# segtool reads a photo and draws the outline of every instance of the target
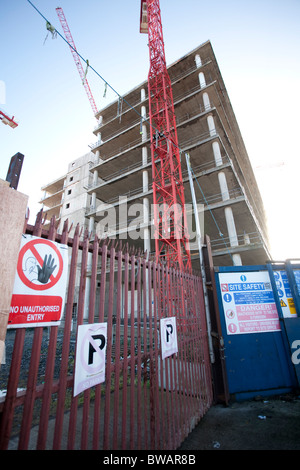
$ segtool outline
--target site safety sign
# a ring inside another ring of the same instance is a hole
[[[268,272],[266,271],[260,271],[258,272],[233,272],[219,273],[219,280],[226,325],[228,335],[259,333],[280,331],[279,319]]]
[[[20,248],[11,305],[8,322],[8,328],[47,326],[59,325],[61,319],[64,307],[68,273],[68,249],[67,245],[61,244],[42,238],[29,235],[23,235]]]
[[[162,359],[165,359],[173,354],[178,352],[177,330],[176,323],[176,317],[167,317],[160,320],[161,343],[161,347]]]
[[[93,324],[87,324],[78,326],[76,350],[74,385],[73,395],[76,396],[83,391],[101,383],[105,382],[105,368],[106,356],[107,334],[107,323],[97,323]]]

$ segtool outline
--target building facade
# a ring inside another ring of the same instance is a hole
[[[55,214],[56,220],[60,222],[61,228],[67,218],[74,228],[79,222],[80,226],[88,228],[89,223],[85,216],[88,209],[89,212],[92,202],[91,197],[87,192],[87,187],[92,184],[92,176],[90,169],[95,165],[96,157],[92,152],[90,152],[71,162],[68,166],[67,173],[41,188],[44,194],[40,202],[43,206],[44,211],[48,214],[46,223],[50,221],[51,217]]]
[[[215,266],[264,264],[269,257],[267,227],[263,204],[251,164],[214,53],[211,43],[207,41],[168,67],[172,85],[182,168],[186,204],[191,242],[192,267],[199,268],[199,252],[197,248],[192,206],[192,197],[185,155],[189,155],[193,178],[193,183],[201,224],[201,235],[208,234],[211,240]],[[66,175],[44,187],[45,195],[41,202],[48,208],[48,218],[54,214],[63,222],[67,217],[72,222],[79,223],[100,236],[106,235],[130,241],[149,253],[154,252],[153,228],[152,167],[151,162],[148,90],[147,80],[98,112],[96,116],[98,122],[94,130],[97,141],[90,145],[92,151],[70,164]]]
[[[210,42],[207,41],[168,67],[172,85],[184,184],[187,213],[192,212],[192,198],[185,155],[189,154],[197,203],[203,209],[201,233],[210,235],[215,265],[261,264],[269,258],[267,227],[263,204],[251,164]],[[106,230],[110,236],[131,240],[149,253],[154,251],[153,228],[150,138],[148,94],[147,80],[97,113],[98,123],[94,131],[98,142],[92,144],[92,151],[97,159],[90,171],[93,175],[92,182],[87,189],[91,203],[87,214],[90,229],[102,233]],[[199,255],[195,243],[191,243],[193,266],[199,266]],[[194,224],[192,219],[190,227],[192,233],[191,242],[195,241]]]

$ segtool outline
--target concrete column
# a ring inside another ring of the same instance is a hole
[[[224,211],[227,228],[230,244],[231,247],[238,246],[238,239],[235,224],[233,213],[231,207],[226,207]],[[223,201],[229,200],[230,198],[228,187],[226,179],[226,176],[224,172],[219,172],[218,175],[219,183]],[[232,256],[234,265],[242,265],[241,258],[239,254],[235,254]]]
[[[96,170],[94,170],[93,175],[93,186],[96,186],[98,182],[98,171]]]
[[[212,136],[216,135],[216,130],[213,116],[212,115],[208,115],[210,116],[207,116],[207,120],[210,136]]]
[[[223,201],[229,200],[230,198],[230,197],[227,184],[226,176],[224,172],[219,172],[218,175],[219,182],[222,198]]]
[[[211,106],[208,94],[205,92],[204,92],[202,97],[203,99],[204,109],[207,110],[211,108]]]
[[[143,120],[142,122],[141,131],[142,138],[142,142],[145,142],[147,139],[147,127],[146,122],[145,124]],[[141,114],[143,118],[146,118],[146,108],[147,107],[143,106],[141,108]]]
[[[93,191],[92,196],[91,206],[93,210],[96,209],[96,192],[94,192]]]
[[[195,59],[196,66],[197,68],[201,66],[202,64],[201,58],[199,54],[196,54]]]
[[[230,241],[230,245],[233,246],[238,246],[238,239],[236,231],[235,223],[233,215],[232,208],[230,207],[226,207],[224,211],[228,230],[228,233]]]
[[[238,239],[236,231],[235,223],[233,214],[232,209],[231,207],[226,207],[224,213],[225,211],[225,216],[228,232],[231,247],[238,246]],[[238,266],[242,265],[242,263],[241,258],[239,254],[233,254],[232,256],[234,265]]]
[[[149,188],[148,173],[147,169],[146,171],[145,169],[142,174],[143,176],[143,192],[147,192]],[[147,164],[147,149],[145,146],[142,150],[143,157],[143,165]]]
[[[198,75],[200,86],[200,88],[202,88],[206,86],[206,82],[205,77],[203,72],[200,72]]]
[[[92,255],[90,252],[88,256],[88,261],[87,268],[88,270],[86,278],[86,285],[85,292],[84,307],[83,318],[86,322],[88,321],[89,311],[89,300],[91,284],[91,277],[90,272],[91,266],[90,262],[91,262]]]
[[[146,106],[141,106],[141,116],[144,118],[146,118]]]
[[[245,245],[249,245],[250,243],[250,239],[249,234],[248,234],[244,232],[244,243]]]
[[[216,140],[215,142],[212,143],[212,147],[215,161],[217,167],[218,166],[222,165],[222,157],[219,144]]]
[[[94,217],[90,217],[89,222],[89,227],[88,229],[90,233],[93,232],[94,228]]]
[[[142,142],[145,142],[147,139],[147,128],[145,124],[143,124],[142,127]]]
[[[96,192],[94,191],[93,190],[92,195],[91,203],[90,205],[92,209],[96,210]],[[96,170],[94,170],[93,175],[93,188],[97,185],[98,181],[98,171]],[[90,218],[89,222],[90,224],[92,219],[93,221],[93,225],[91,229],[88,230],[93,231],[94,229],[94,217]]]

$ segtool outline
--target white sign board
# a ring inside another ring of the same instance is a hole
[[[258,272],[243,272],[219,273],[219,279],[227,332],[228,335],[270,332],[275,331],[280,331],[279,319],[268,271],[260,271]]]
[[[105,366],[107,337],[107,323],[96,323],[94,324],[87,324],[78,326],[76,353],[75,373],[74,382],[74,396],[91,387],[99,384],[105,382]]]
[[[176,323],[176,317],[169,317],[160,319],[161,342],[161,346],[162,360],[169,356],[173,354],[178,352],[177,332]]]
[[[68,249],[67,245],[57,243],[50,240],[28,235],[22,235],[22,239],[20,249],[8,323],[8,328],[47,326],[59,325],[64,307],[68,273]]]

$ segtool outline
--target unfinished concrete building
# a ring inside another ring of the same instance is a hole
[[[94,153],[90,152],[76,159],[69,163],[67,171],[64,175],[45,185],[41,188],[43,192],[43,196],[40,202],[43,206],[44,211],[48,214],[46,223],[50,221],[53,214],[62,227],[65,220],[68,219],[75,227],[77,223],[84,227],[88,227],[88,221],[85,217],[87,208],[91,206],[91,196],[87,193],[86,189],[92,182],[93,177],[89,169],[95,165],[96,159]]]
[[[211,43],[207,41],[168,67],[168,71],[172,82],[179,145],[182,152],[182,166],[186,204],[191,205],[192,199],[184,153],[189,153],[197,202],[203,205],[204,216],[203,233],[208,234],[211,240],[215,265],[250,265],[264,263],[269,257],[267,229],[262,200],[253,171],[214,53]],[[89,219],[89,229],[100,234],[107,230],[109,236],[131,240],[149,253],[154,252],[154,244],[151,234],[153,230],[150,140],[150,129],[148,119],[148,90],[146,81],[100,111],[96,115],[98,123],[94,131],[98,141],[91,146],[97,161],[90,168],[92,177],[86,187],[88,205],[85,216]],[[199,268],[199,251],[191,248],[193,267]]]

